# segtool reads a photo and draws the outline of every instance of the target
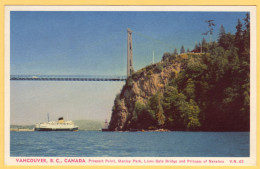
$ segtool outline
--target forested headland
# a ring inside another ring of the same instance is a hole
[[[248,13],[242,21],[238,19],[235,34],[227,33],[223,25],[220,26],[217,41],[206,41],[204,37],[202,42],[196,45],[192,51],[188,50],[186,52],[183,45],[179,55],[176,48],[173,53],[164,53],[161,62],[150,65],[136,72],[128,78],[120,93],[116,96],[112,110],[112,114],[109,126],[109,130],[116,131],[143,130],[151,130],[162,129],[176,131],[250,131],[250,19]],[[212,35],[214,23],[212,19],[208,23],[209,30],[202,35]]]

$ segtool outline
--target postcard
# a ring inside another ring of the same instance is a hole
[[[87,6],[34,6],[4,5],[4,13],[4,74],[4,166],[149,166],[256,166],[256,130],[257,126],[256,83],[256,65],[257,61],[256,44],[256,6]]]

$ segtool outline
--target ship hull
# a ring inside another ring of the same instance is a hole
[[[103,127],[102,132],[111,131],[108,129],[104,129]]]
[[[78,131],[78,128],[35,128],[35,131]]]

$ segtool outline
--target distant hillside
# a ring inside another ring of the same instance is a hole
[[[75,120],[74,123],[79,126],[79,130],[100,130],[103,126],[103,122],[98,121],[86,120]]]
[[[13,129],[15,128],[20,129],[32,129],[36,126],[34,125],[10,125],[10,128],[14,128]]]
[[[75,120],[74,123],[79,126],[79,130],[100,130],[103,126],[103,122],[99,121],[87,120]],[[28,129],[32,129],[36,126],[34,125],[10,125],[10,128],[15,128],[24,129],[24,128]]]

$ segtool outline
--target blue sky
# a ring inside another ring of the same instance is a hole
[[[238,19],[242,20],[245,16],[245,12],[130,12],[63,12],[11,11],[11,75],[19,74],[66,75],[126,75],[126,54],[127,28],[133,29],[133,57],[135,71],[151,63],[153,50],[155,53],[155,61],[160,61],[164,52],[173,52],[175,47],[179,51],[182,45],[186,48],[192,50],[196,43],[203,39],[202,33],[208,31],[207,24],[203,21],[213,19],[216,25],[214,29],[213,40],[216,40],[221,23],[227,32],[235,33]],[[103,120],[107,113],[111,113],[114,98],[124,84],[120,82],[114,82],[99,84],[103,82],[83,82],[79,83],[73,82],[19,82],[11,81],[11,123],[30,121],[31,123],[38,122],[49,113],[56,111],[55,118],[66,112],[75,115],[71,116],[73,120],[79,119],[86,119]],[[98,96],[94,88],[96,87],[99,92]],[[95,105],[102,105],[99,109]],[[210,37],[205,37],[208,42]],[[82,94],[88,97],[83,98]],[[79,100],[77,96],[82,96]],[[27,113],[27,117],[22,115]],[[66,100],[64,97],[71,98]],[[70,89],[75,92],[69,92]],[[42,108],[39,111],[37,107]],[[92,100],[96,100],[95,104]]]
[[[234,33],[238,18],[243,19],[246,13],[231,12],[223,12],[219,13],[213,12],[24,12],[20,11],[18,12],[11,12],[11,74],[48,74],[113,75],[126,75],[126,29],[130,27],[133,31],[133,43],[134,63],[135,69],[139,69],[152,62],[152,51],[155,50],[156,61],[160,60],[164,52],[173,52],[174,48],[180,49],[182,44],[186,48],[192,49],[196,43],[202,40],[202,33],[207,31],[207,25],[204,20],[214,19],[216,24],[213,39],[216,39],[221,24],[224,25],[226,32]],[[150,40],[155,39],[165,42],[165,44]],[[210,37],[205,37],[208,42]],[[146,36],[151,38],[150,39],[143,38]]]

